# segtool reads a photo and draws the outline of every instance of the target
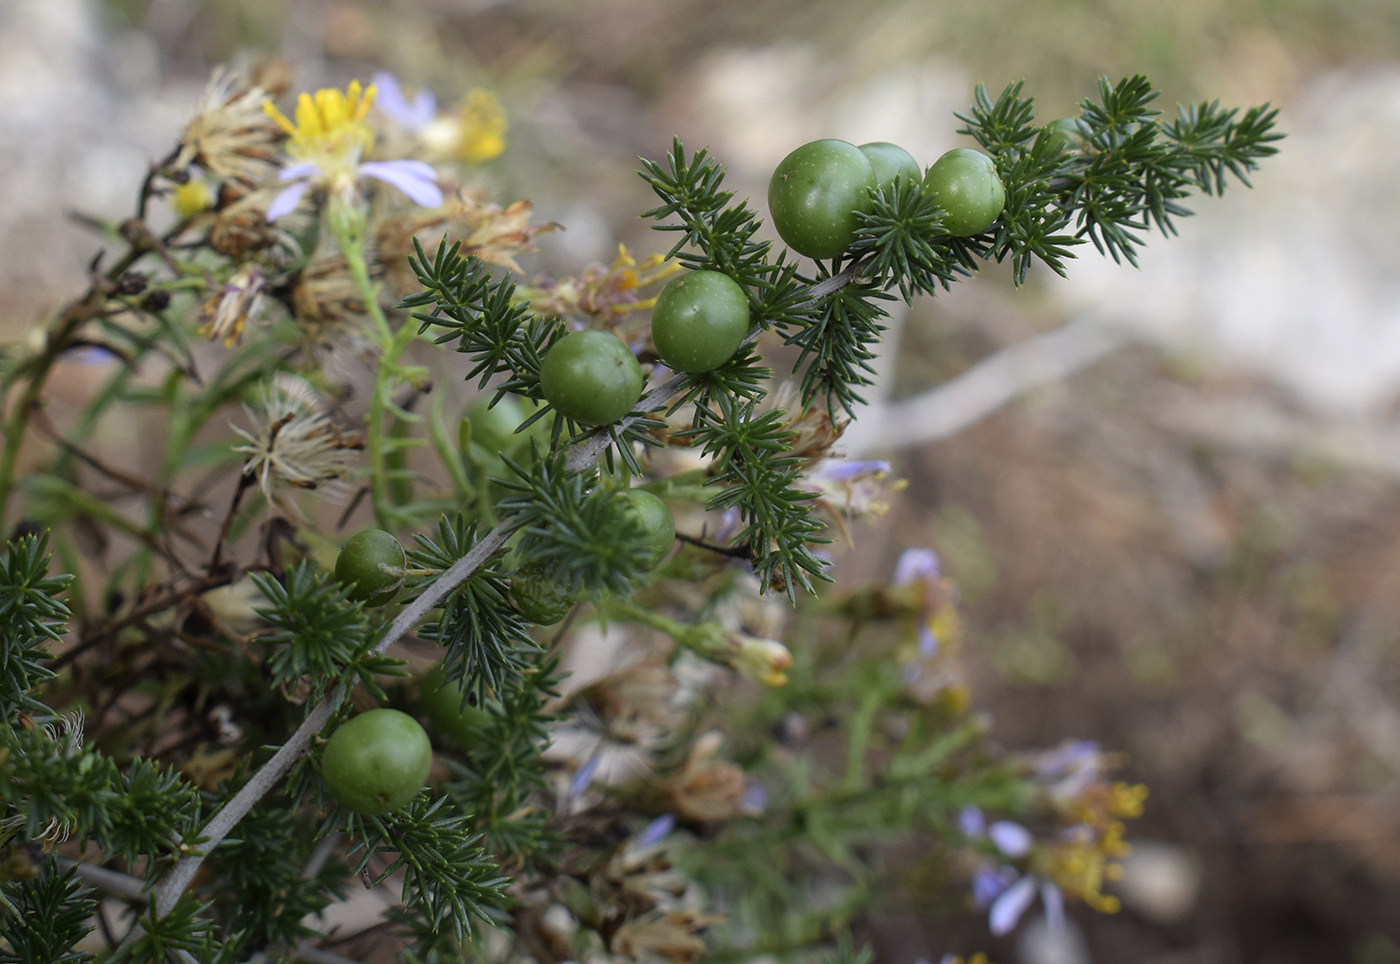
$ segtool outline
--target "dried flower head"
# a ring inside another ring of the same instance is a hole
[[[520,286],[521,293],[530,300],[532,310],[544,314],[577,318],[607,326],[616,326],[631,312],[652,307],[656,297],[641,299],[638,294],[642,289],[659,287],[684,268],[679,263],[666,261],[664,255],[651,255],[638,262],[624,245],[619,244],[618,256],[610,266],[598,264],[588,266],[580,276],[557,280],[544,275],[534,278],[529,286]]]
[[[270,248],[288,237],[287,232],[298,230],[305,215],[297,214],[297,221],[286,217],[276,225],[268,222],[267,211],[280,192],[282,187],[276,185],[242,193],[225,184],[220,193],[220,200],[216,210],[209,215],[208,242],[213,250],[227,257],[241,260],[258,251]]]
[[[268,96],[268,90],[222,68],[215,71],[182,137],[173,167],[183,168],[195,163],[209,174],[226,181],[237,182],[245,192],[272,179],[278,166],[278,152],[285,135],[264,111],[263,105]]]
[[[826,405],[801,405],[799,385],[795,382],[785,381],[779,385],[773,395],[772,408],[789,412],[788,426],[794,433],[791,446],[791,456],[801,459],[805,469],[830,456],[834,445],[841,437],[849,423],[849,419],[833,419]]]
[[[293,312],[301,337],[302,346],[313,356],[337,351],[360,352],[368,343],[366,334],[370,322],[363,296],[350,271],[344,255],[334,247],[327,246],[318,250],[302,270],[295,281],[291,297]]]
[[[400,291],[413,291],[417,281],[409,265],[409,257],[414,254],[413,237],[418,236],[429,256],[433,256],[442,236],[447,234],[450,243],[461,242],[460,254],[523,273],[515,257],[536,252],[533,240],[537,235],[561,229],[556,222],[530,223],[533,206],[529,200],[520,199],[503,208],[475,195],[459,193],[434,212],[412,212],[386,219],[379,225],[376,236],[378,256],[393,285]]]
[[[266,284],[266,280],[256,264],[246,263],[235,271],[228,281],[210,296],[200,308],[199,315],[202,325],[199,331],[212,341],[222,337],[227,348],[237,342],[248,322],[256,319],[262,314]]]
[[[748,787],[743,770],[731,762],[719,758],[717,754],[724,738],[718,731],[709,731],[699,737],[693,745],[682,768],[666,779],[663,788],[669,804],[676,813],[691,820],[711,822],[727,820],[749,812],[751,808],[747,793]]]
[[[281,486],[319,491],[332,498],[343,495],[353,468],[353,453],[363,449],[363,441],[336,428],[323,410],[319,396],[305,380],[297,376],[279,372],[267,388],[259,405],[244,408],[255,427],[250,431],[234,427],[249,442],[234,449],[246,454],[244,475],[256,478],[263,493],[269,497]]]
[[[683,910],[670,910],[654,912],[628,921],[622,925],[612,937],[611,948],[613,953],[635,962],[648,962],[665,961],[683,964],[696,960],[705,953],[706,945],[700,933],[719,918]]]

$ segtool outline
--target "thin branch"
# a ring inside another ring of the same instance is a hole
[[[86,883],[116,897],[130,901],[144,903],[147,898],[147,890],[146,881],[137,877],[63,857],[57,857],[58,865],[65,870],[71,868],[75,871],[76,875]]]
[[[1128,334],[1087,316],[1007,348],[977,364],[964,373],[917,397],[864,412],[864,430],[847,435],[847,455],[856,459],[868,453],[908,447],[950,437],[991,414],[1031,389],[1063,380],[1107,355],[1128,341]]]

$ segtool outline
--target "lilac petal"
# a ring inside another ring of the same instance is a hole
[[[290,185],[276,196],[268,208],[266,218],[270,223],[294,211],[300,202],[309,185],[307,181],[297,181]]]
[[[1033,836],[1025,827],[1012,821],[1003,820],[992,823],[988,829],[988,836],[996,847],[1005,855],[1012,858],[1021,858],[1029,853],[1033,844]]]
[[[939,646],[938,638],[927,621],[920,624],[919,635],[919,653],[925,658],[931,658],[937,654]]]
[[[411,102],[406,98],[396,76],[386,71],[378,71],[371,81],[378,91],[375,106],[386,116],[399,125],[413,131],[420,130],[434,119],[437,107],[434,95],[426,88],[420,89]]]
[[[995,936],[1003,936],[1013,930],[1036,896],[1036,879],[1025,875],[1009,887],[992,903],[989,914],[989,925],[991,933]]]
[[[595,752],[576,773],[571,783],[568,793],[569,799],[574,799],[580,796],[592,783],[601,761],[601,752]]]
[[[746,788],[743,797],[744,808],[751,813],[761,813],[766,810],[768,802],[768,795],[766,790],[762,785],[755,783],[749,783]]]
[[[963,808],[958,819],[959,829],[965,837],[978,838],[985,836],[986,826],[984,815],[978,807],[970,805]]]
[[[1065,926],[1065,910],[1063,893],[1057,885],[1049,881],[1042,881],[1040,891],[1043,903],[1045,907],[1047,926],[1052,933],[1058,935],[1063,933]]]
[[[417,205],[427,208],[434,208],[443,204],[443,195],[436,183],[437,172],[425,162],[413,160],[398,160],[394,161],[367,162],[360,165],[360,173],[397,187]]]
[[[911,548],[904,551],[897,562],[892,582],[897,586],[907,585],[916,581],[924,581],[938,578],[940,570],[938,556],[933,550],[924,548]]]
[[[889,462],[878,460],[857,460],[855,461],[841,461],[823,468],[820,474],[828,479],[839,481],[866,475],[871,475],[881,473],[888,473],[892,470]]]
[[[919,662],[911,660],[903,665],[902,672],[902,679],[905,685],[912,686],[923,676],[923,667]]]
[[[283,167],[279,172],[278,178],[283,181],[299,180],[310,177],[320,172],[319,166],[312,162],[301,162]]]
[[[674,816],[668,813],[660,816],[651,821],[638,836],[635,842],[636,846],[643,849],[651,847],[661,842],[674,828],[676,822]]]
[[[980,908],[987,907],[1006,890],[1010,882],[1015,879],[1015,872],[1008,868],[1001,870],[982,867],[974,873],[971,883],[971,890],[974,902]]]

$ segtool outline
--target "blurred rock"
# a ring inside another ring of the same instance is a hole
[[[1038,916],[1027,921],[1019,930],[1016,944],[1018,964],[1091,964],[1092,960],[1087,942],[1082,931],[1072,919],[1065,918],[1063,927],[1052,928],[1044,916]]]
[[[1232,180],[1223,199],[1192,197],[1186,204],[1199,215],[1179,221],[1180,238],[1165,241],[1155,234],[1140,257],[1141,271],[1126,270],[1088,248],[1066,281],[1052,280],[1046,284],[1073,312],[1095,308],[1174,348],[1202,348],[1224,366],[1260,373],[1285,386],[1309,407],[1347,416],[1374,412],[1396,401],[1400,374],[1400,249],[1400,193],[1388,189],[1400,149],[1400,67],[1383,65],[1342,70],[1313,80],[1280,116],[1279,126],[1288,136],[1252,179],[1256,190],[1248,191]]]
[[[1158,924],[1172,924],[1184,920],[1194,909],[1201,887],[1201,870],[1197,859],[1183,848],[1160,842],[1134,840],[1132,852],[1123,860],[1123,876],[1114,889],[1128,907]]]

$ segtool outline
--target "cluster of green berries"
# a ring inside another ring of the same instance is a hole
[[[961,148],[946,152],[922,175],[914,158],[902,147],[882,141],[857,146],[839,139],[824,139],[806,143],[786,156],[776,168],[769,183],[768,200],[774,226],[785,243],[798,253],[816,259],[836,258],[854,242],[863,215],[872,212],[876,191],[888,191],[899,177],[918,185],[944,209],[943,231],[962,238],[984,232],[995,222],[1005,204],[1005,191],[992,158],[976,150]]]
[[[862,214],[871,211],[877,190],[886,191],[901,177],[930,193],[945,212],[943,228],[949,235],[968,236],[987,230],[1000,214],[1006,194],[990,157],[970,149],[949,150],[921,175],[913,156],[895,144],[879,142],[858,146],[829,138],[805,144],[788,155],[773,172],[768,198],[775,228],[790,247],[809,258],[835,258],[854,241]],[[374,709],[350,719],[332,734],[322,754],[322,774],[329,792],[346,809],[365,815],[388,814],[408,804],[424,786],[432,760],[430,739],[418,721],[396,709]],[[743,287],[723,272],[697,269],[672,280],[658,296],[652,315],[652,339],[658,356],[672,370],[698,375],[721,367],[741,348],[751,329],[749,298]],[[569,419],[586,426],[608,425],[624,417],[640,400],[645,379],[634,353],[610,331],[586,330],[564,336],[547,351],[540,372],[541,389],[548,403]],[[386,531],[370,528],[350,538],[336,560],[335,573],[351,600],[378,607],[390,603],[405,583],[406,552],[396,538]],[[471,746],[490,717],[487,710],[469,704],[439,664],[423,678],[419,704],[437,730],[458,745]],[[563,619],[577,600],[577,590],[558,579],[548,566],[536,563],[522,566],[511,579],[511,598],[521,614],[534,623],[548,626]],[[675,522],[661,498],[633,487],[621,492],[643,536],[642,570],[652,569],[668,554],[675,537]],[[490,451],[507,451],[523,412],[508,404],[472,411],[473,438]]]
[[[727,362],[743,344],[751,328],[748,298],[742,286],[721,271],[690,271],[668,283],[657,297],[651,324],[653,343],[662,362],[675,371],[697,374],[712,371]],[[639,402],[644,382],[641,368],[631,350],[616,336],[596,329],[568,334],[552,346],[544,358],[540,373],[541,389],[547,401],[562,414],[580,424],[592,426],[611,424],[626,415]]]

